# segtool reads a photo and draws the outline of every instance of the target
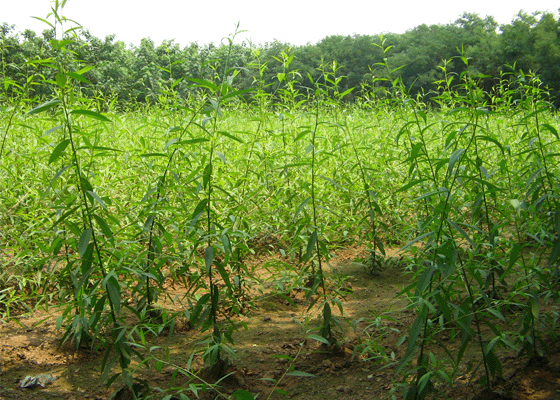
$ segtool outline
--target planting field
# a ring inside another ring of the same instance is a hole
[[[233,334],[236,356],[227,371],[228,376],[221,384],[221,392],[226,395],[243,387],[258,398],[327,399],[390,399],[393,392],[399,399],[401,390],[397,390],[400,379],[394,375],[394,368],[385,366],[391,362],[392,352],[397,359],[404,354],[404,347],[397,345],[399,338],[406,333],[415,315],[406,309],[407,301],[394,298],[408,280],[400,265],[394,264],[373,278],[353,260],[366,254],[362,251],[342,250],[332,261],[347,278],[343,287],[353,292],[343,298],[345,315],[349,322],[356,320],[355,329],[348,322],[340,332],[341,347],[335,351],[322,350],[317,341],[307,339],[311,326],[305,324],[309,314],[315,319],[316,311],[308,312],[302,291],[294,290],[284,300],[268,284],[264,294],[255,299],[253,309],[235,320],[246,324],[248,329],[240,329]],[[59,347],[60,335],[54,331],[54,321],[46,321],[34,326],[47,313],[40,313],[38,317],[23,318],[0,328],[5,339],[0,350],[4,364],[2,397],[6,399],[40,398],[44,399],[73,398],[105,399],[124,386],[120,382],[107,389],[100,377],[102,352],[68,346]],[[547,365],[529,364],[527,357],[518,358],[515,351],[502,349],[499,354],[503,362],[504,380],[496,380],[495,391],[516,399],[555,399],[560,387],[557,380],[559,360],[557,344],[552,343]],[[155,373],[154,369],[141,368],[135,371],[136,377],[144,380],[152,387],[178,393],[183,386],[190,399],[197,398],[188,386],[190,377],[179,376],[173,379],[173,372],[188,365],[192,352],[201,338],[200,332],[187,326],[183,317],[178,317],[172,335],[167,328],[158,336],[153,335],[148,340],[152,346],[159,346],[151,355],[162,358],[167,348],[172,364]],[[475,348],[467,351],[466,362],[453,381],[453,386],[436,384],[438,391],[431,397],[438,399],[452,398],[468,400],[481,391],[466,366],[468,362],[476,362],[480,356]],[[17,385],[24,376],[50,372],[59,378],[45,388],[18,389]],[[309,373],[313,377],[284,376],[292,368]],[[199,399],[224,398],[211,391],[207,394],[198,391]],[[198,371],[204,365],[199,354],[190,362]],[[250,266],[274,264],[273,258],[259,257],[260,262]],[[456,348],[448,334],[440,337],[446,346]],[[180,287],[168,290],[173,296],[183,292]],[[442,350],[432,345],[435,355],[445,357]],[[153,398],[161,398],[165,395],[152,390]],[[208,379],[208,373],[204,371],[197,376]],[[264,275],[270,270],[270,266],[262,270]]]
[[[238,106],[115,114],[42,106],[25,115],[6,109],[2,165],[2,326],[3,396],[10,399],[28,396],[17,387],[22,377],[50,371],[60,379],[32,393],[51,399],[69,393],[78,398],[92,389],[91,398],[104,398],[124,384],[148,385],[154,398],[170,395],[225,397],[238,390],[235,398],[254,396],[304,398],[390,398],[416,386],[429,393],[463,393],[466,399],[486,386],[500,388],[500,376],[515,380],[508,390],[524,387],[519,366],[555,355],[557,327],[557,148],[556,116],[538,102],[533,110],[498,112],[471,106],[432,113],[413,103],[377,109],[318,106],[289,112],[252,106]]]
[[[410,98],[401,80],[388,78],[375,94],[344,102],[353,89],[341,90],[336,61],[322,66],[321,77],[305,90],[279,76],[282,87],[271,95],[256,81],[254,90],[236,90],[237,69],[228,69],[228,59],[219,61],[214,80],[190,79],[190,97],[184,100],[172,87],[162,88],[158,104],[121,111],[82,93],[88,70],[68,50],[71,40],[52,41],[60,53],[56,58],[34,62],[52,70],[52,80],[35,74],[27,83],[49,86],[53,97],[39,101],[25,97],[26,88],[6,81],[12,93],[0,110],[0,326],[1,398],[228,399],[396,399],[552,399],[560,397],[559,320],[560,207],[558,118],[537,76],[516,71],[499,79],[491,95],[484,90],[478,76],[467,71],[440,84],[441,94],[425,104],[421,97]]]

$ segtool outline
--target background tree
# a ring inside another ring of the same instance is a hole
[[[535,72],[550,90],[554,100],[560,87],[560,25],[554,14],[539,12],[530,14],[520,11],[510,24],[498,25],[492,16],[483,17],[473,13],[463,13],[454,23],[435,25],[420,25],[402,34],[387,34],[383,36],[384,45],[379,47],[380,37],[373,35],[331,35],[314,44],[295,46],[276,40],[266,44],[235,43],[230,47],[226,40],[218,44],[199,45],[196,41],[183,46],[170,39],[157,45],[149,38],[143,38],[139,46],[126,45],[111,35],[100,40],[85,29],[71,38],[74,42],[69,48],[87,65],[96,66],[85,75],[91,84],[84,83],[81,88],[85,95],[96,98],[99,110],[104,110],[111,106],[132,107],[147,103],[165,102],[166,92],[172,87],[174,95],[186,100],[198,90],[189,78],[210,80],[223,76],[219,62],[227,54],[236,76],[232,84],[239,89],[251,89],[255,78],[262,73],[262,89],[270,94],[275,93],[281,88],[280,74],[286,73],[282,59],[282,53],[293,55],[289,69],[298,73],[297,88],[303,96],[311,94],[310,88],[321,79],[320,66],[336,60],[342,79],[338,85],[341,92],[353,87],[358,88],[344,99],[349,103],[362,94],[359,88],[372,88],[371,83],[392,86],[387,80],[387,65],[392,71],[392,79],[401,79],[411,96],[422,94],[426,100],[438,90],[434,82],[442,78],[440,66],[445,65],[448,76],[459,75],[467,65],[456,57],[461,56],[468,58],[469,73],[489,76],[480,81],[487,93],[500,81],[491,77],[499,77],[505,65],[516,65],[520,70]],[[52,69],[44,68],[44,63],[55,55],[51,42],[56,37],[53,29],[44,30],[40,36],[29,30],[19,34],[12,25],[5,23],[1,27],[1,79],[23,85],[30,76],[35,74],[47,80],[54,80]],[[52,97],[47,84],[28,87],[28,97],[36,103]],[[4,85],[1,93],[6,102],[10,97],[10,85]],[[261,72],[252,68],[256,63],[264,67]]]

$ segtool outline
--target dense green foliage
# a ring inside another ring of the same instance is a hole
[[[481,40],[465,41],[462,54],[446,53],[446,45],[429,47],[438,54],[423,57],[398,50],[400,39],[413,54],[427,34],[486,38],[484,46],[500,45],[491,21],[465,16],[457,26],[420,27],[400,37],[388,37],[378,43],[371,38],[329,38],[305,49],[248,49],[234,44],[235,33],[223,47],[201,49],[194,45],[183,51],[171,43],[156,48],[148,39],[137,49],[127,50],[122,44],[75,36],[76,31],[66,31],[63,40],[39,38],[29,33],[21,44],[12,36],[3,36],[3,56],[24,57],[2,64],[6,78],[1,106],[0,181],[0,262],[0,313],[4,318],[45,305],[61,307],[57,323],[64,340],[105,350],[103,377],[110,383],[119,378],[132,388],[135,368],[172,366],[177,373],[195,377],[190,365],[178,367],[150,342],[150,336],[172,331],[178,315],[209,334],[197,349],[217,378],[234,358],[231,335],[236,326],[231,317],[252,306],[247,286],[264,287],[245,263],[264,241],[274,238],[269,250],[283,260],[269,265],[280,297],[295,289],[305,291],[310,310],[318,311],[318,322],[307,318],[309,338],[319,341],[327,352],[338,347],[344,321],[340,278],[325,274],[334,247],[367,243],[372,256],[364,262],[373,273],[386,262],[386,245],[404,247],[411,284],[402,291],[417,319],[399,341],[406,344],[405,356],[396,361],[373,337],[360,348],[366,358],[394,364],[407,399],[427,398],[437,380],[451,384],[458,373],[483,371],[480,382],[488,386],[502,372],[498,351],[505,347],[536,358],[547,354],[547,342],[558,337],[560,261],[559,152],[558,120],[541,77],[518,68],[496,74],[490,91],[480,65],[468,59],[469,52],[488,55]],[[331,42],[334,58],[337,48],[351,49],[344,41],[367,44],[379,58],[370,60],[382,74],[356,89],[347,86],[355,76],[336,61],[320,61],[309,55]],[[435,57],[450,58],[431,79],[425,75],[421,88],[432,84],[434,108],[422,96],[411,96],[410,84],[436,67]],[[519,25],[536,34],[533,49],[540,49],[549,16],[528,25],[526,15],[501,33],[515,35]],[[510,57],[519,56],[518,66],[537,67],[528,53],[517,53],[512,39]],[[184,286],[182,298],[168,297],[164,286],[171,281]],[[479,348],[479,360],[463,366],[466,348]],[[135,111],[114,111],[115,98],[138,107]],[[188,393],[212,385],[193,380],[191,386],[173,390]],[[431,352],[434,342],[446,349],[445,364]],[[52,13],[58,24],[64,22],[57,1]],[[444,333],[460,347],[448,347],[439,338]],[[14,47],[33,44],[33,51],[14,53]],[[183,308],[174,314],[165,307],[172,301]],[[249,393],[239,392],[236,398],[251,398]]]
[[[253,88],[257,78],[267,93],[276,93],[282,86],[281,79],[289,73],[302,93],[307,93],[320,76],[319,66],[336,60],[340,66],[341,88],[356,88],[353,95],[345,98],[352,102],[354,94],[363,96],[367,93],[378,96],[383,92],[380,88],[392,86],[386,81],[387,71],[379,63],[398,69],[391,78],[401,77],[411,98],[421,93],[427,100],[437,92],[437,81],[442,78],[440,68],[445,66],[452,79],[465,70],[465,65],[454,58],[462,54],[470,59],[470,72],[486,75],[484,85],[490,97],[500,75],[517,69],[538,73],[544,85],[549,86],[553,99],[560,88],[560,36],[559,21],[550,13],[529,14],[520,11],[511,24],[498,25],[491,16],[482,18],[476,14],[465,13],[453,23],[442,25],[420,25],[402,34],[388,34],[384,37],[365,35],[343,36],[329,36],[317,43],[299,46],[278,42],[255,45],[235,44],[230,49],[227,43],[203,45],[191,43],[183,47],[174,41],[165,41],[158,45],[148,38],[143,39],[139,46],[128,46],[109,35],[103,40],[92,35],[86,30],[71,31],[72,43],[67,46],[83,64],[96,67],[84,75],[90,83],[82,85],[83,94],[98,99],[100,108],[106,110],[114,99],[122,107],[166,102],[161,93],[172,86],[183,99],[196,93],[195,86],[188,78],[213,79],[221,74],[216,62],[229,53],[230,66],[239,68],[235,86],[240,89]],[[16,33],[8,21],[2,27],[0,47],[2,75],[22,86],[30,76],[39,75],[52,79],[52,71],[37,61],[55,57],[57,49],[49,41],[55,37],[54,25],[40,35],[28,30],[22,33]],[[40,101],[52,95],[48,87],[31,85],[28,89],[28,97]],[[9,87],[4,86],[3,98],[13,96]],[[294,59],[287,70],[283,54]],[[258,66],[267,65],[264,74],[260,77]]]

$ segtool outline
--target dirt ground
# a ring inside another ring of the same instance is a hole
[[[336,334],[342,345],[336,351],[324,349],[317,340],[306,338],[318,324],[313,309],[307,314],[307,303],[302,291],[293,291],[288,299],[265,291],[243,317],[236,317],[236,322],[247,324],[248,329],[239,329],[233,334],[235,357],[227,371],[230,375],[220,383],[220,392],[227,396],[239,389],[245,389],[258,399],[381,399],[402,398],[402,392],[398,386],[404,378],[385,365],[393,356],[396,361],[404,354],[406,344],[397,346],[399,338],[406,333],[415,316],[406,307],[405,298],[396,296],[410,279],[399,262],[389,266],[377,276],[371,276],[354,260],[364,252],[354,249],[339,252],[331,261],[335,272],[341,276],[342,284],[350,292],[343,301],[344,307],[341,328]],[[0,399],[96,399],[133,399],[132,395],[117,382],[107,389],[101,380],[100,369],[103,353],[59,345],[62,333],[55,330],[54,307],[50,313],[36,314],[0,324]],[[504,399],[527,400],[560,399],[560,344],[553,343],[546,360],[532,361],[509,354],[499,354],[504,367],[503,377],[494,381],[492,391],[488,391],[474,382],[468,374],[460,375],[451,386],[437,383],[432,398],[462,400]],[[147,382],[154,398],[162,398],[166,393],[157,391],[188,385],[187,378],[181,374],[175,375],[176,366],[185,368],[193,352],[194,344],[200,341],[201,333],[178,320],[173,334],[148,338],[150,345],[168,349],[173,366],[163,366],[161,373],[153,369],[139,368],[135,375]],[[57,379],[41,388],[19,388],[19,383],[25,376],[49,373]],[[374,357],[374,343],[385,349],[387,358],[384,363]],[[198,399],[220,398],[216,392],[198,392]],[[193,366],[202,367],[201,355],[196,355],[192,360]],[[291,370],[306,373],[314,376],[284,375]],[[212,379],[203,372],[198,376],[202,379]],[[192,399],[197,398],[194,394],[185,392]]]

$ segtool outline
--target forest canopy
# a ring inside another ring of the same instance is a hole
[[[99,39],[85,29],[72,30],[62,39],[73,41],[69,46],[83,66],[95,66],[82,75],[87,79],[81,84],[85,95],[97,98],[101,108],[110,105],[127,108],[164,101],[161,96],[170,88],[184,100],[195,92],[194,79],[212,79],[219,74],[219,61],[229,52],[230,67],[236,68],[234,85],[241,90],[252,88],[257,81],[264,82],[263,89],[271,94],[288,84],[303,92],[322,76],[321,68],[335,61],[341,90],[356,88],[346,101],[365,95],[382,96],[397,78],[410,97],[420,96],[428,101],[441,92],[441,83],[453,85],[457,80],[453,77],[467,70],[481,79],[490,99],[493,88],[514,71],[536,74],[555,102],[560,85],[560,22],[553,13],[543,12],[527,13],[520,11],[510,24],[499,25],[491,15],[481,18],[478,14],[464,13],[452,23],[441,25],[420,25],[402,34],[329,36],[314,44],[296,46],[278,41],[258,45],[234,42],[232,47],[225,41],[219,44],[200,45],[196,42],[183,45],[169,39],[157,45],[149,38],[143,38],[139,46],[127,45],[112,35]],[[49,59],[56,57],[55,30],[48,29],[39,34],[29,30],[18,32],[8,22],[1,25],[1,72],[3,76],[2,99],[9,102],[15,87],[25,88],[27,98],[35,104],[51,97],[48,85],[32,85],[33,80],[54,79],[54,70],[48,67]]]

